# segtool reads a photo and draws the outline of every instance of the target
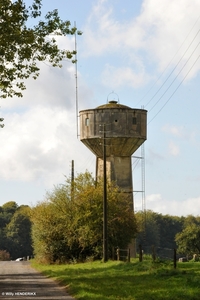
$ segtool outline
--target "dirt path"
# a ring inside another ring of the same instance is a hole
[[[55,300],[64,300],[62,299],[70,300],[74,300],[74,298],[70,296],[63,287],[61,287],[52,280],[42,275],[38,272],[32,268],[30,266],[29,262],[19,261],[10,261],[6,262],[0,262],[0,299],[11,300],[27,300],[25,299],[33,300],[31,299],[40,300],[44,300],[48,299]]]

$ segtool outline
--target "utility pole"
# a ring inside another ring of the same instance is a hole
[[[103,125],[103,262],[107,262],[108,260],[108,247],[107,230],[107,184],[106,165],[106,127],[104,123]]]
[[[73,202],[74,198],[74,160],[72,160],[71,169],[71,199]]]

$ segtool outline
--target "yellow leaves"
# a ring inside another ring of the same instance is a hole
[[[45,201],[34,208],[32,217],[33,223],[33,233],[34,245],[36,245],[36,253],[41,252],[44,248],[44,243],[51,246],[51,255],[63,256],[63,251],[66,257],[73,256],[77,258],[80,256],[88,256],[92,255],[100,257],[102,249],[103,219],[103,189],[102,182],[96,183],[90,172],[83,173],[85,174],[80,174],[75,178],[73,183],[67,178],[66,184],[55,187],[53,191],[47,194]],[[110,183],[108,186],[108,223],[109,241],[110,247],[115,246],[124,246],[128,244],[135,234],[136,229],[134,216],[128,201],[115,185]],[[43,249],[40,249],[42,244]]]

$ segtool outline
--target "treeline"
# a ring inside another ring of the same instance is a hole
[[[0,207],[0,251],[1,249],[0,255],[0,259],[2,260],[10,258],[11,259],[15,259],[19,257],[30,256],[33,254],[32,241],[31,236],[31,232],[30,207],[23,205],[19,207],[15,201],[11,201],[6,203]]]
[[[137,240],[137,248],[141,245],[144,252],[148,253],[152,253],[152,248],[159,250],[160,256],[162,252],[167,254],[167,250],[177,249],[180,255],[187,255],[191,257],[195,254],[200,255],[200,218],[198,215],[197,217],[190,215],[186,217],[180,217],[176,216],[164,215],[150,211],[146,211],[144,212],[138,212],[136,215],[137,224],[138,228]]]
[[[45,199],[32,208],[28,206],[19,206],[14,202],[6,202],[0,209],[0,260],[2,255],[8,259],[8,252],[13,260],[19,257],[34,255],[41,262],[51,263],[56,262],[84,261],[88,258],[98,259],[102,258],[103,232],[103,185],[101,181],[97,183],[89,172],[77,176],[72,183],[68,178],[64,184],[56,186],[52,191],[47,193]],[[189,254],[200,254],[200,217],[189,216],[183,217],[164,215],[150,211],[133,213],[129,200],[118,188],[114,183],[108,183],[107,189],[108,211],[108,243],[109,255],[111,258],[113,248],[127,248],[130,243],[136,238],[137,249],[140,244],[147,254],[152,246],[156,248],[176,249],[184,255]]]
[[[173,249],[178,247],[176,243],[175,238],[178,233],[182,231],[184,223],[185,218],[176,216],[164,215],[151,211],[147,210],[146,212],[139,212],[136,214],[137,218],[138,230],[137,241],[137,245],[141,244],[144,250],[148,250],[150,246],[155,246],[155,248],[164,248]]]

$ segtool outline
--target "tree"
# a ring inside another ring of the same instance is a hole
[[[8,201],[10,202],[6,202],[5,205],[4,203],[1,209],[1,211],[8,213],[15,214],[13,213],[17,210],[18,206],[16,202],[14,201]]]
[[[64,233],[66,233],[67,228],[67,216],[63,219],[64,215],[59,213],[56,207],[47,201],[43,201],[43,202],[39,204],[32,210],[32,214],[31,218],[33,222],[32,231],[34,253],[37,258],[40,262],[52,262],[57,260],[62,261],[64,257],[69,259],[71,258],[70,254],[70,249],[68,245],[67,240]]]
[[[7,250],[7,246],[6,229],[6,225],[11,221],[12,217],[18,208],[18,207],[17,203],[13,201],[8,201],[10,202],[6,202],[3,206],[0,207],[0,250]]]
[[[22,92],[25,88],[24,80],[32,76],[35,80],[39,75],[40,68],[39,70],[38,62],[43,61],[48,61],[55,67],[61,67],[61,61],[65,58],[71,59],[75,62],[74,56],[76,52],[58,48],[56,41],[55,36],[60,35],[64,36],[68,35],[81,34],[75,27],[71,27],[70,21],[62,21],[59,16],[57,10],[52,11],[47,13],[44,20],[38,21],[37,25],[29,28],[28,24],[31,18],[38,20],[41,15],[42,0],[33,0],[33,4],[27,8],[23,0],[0,0],[0,37],[1,41],[0,50],[0,85],[1,93],[0,97],[6,98],[14,95],[18,96],[22,96]]]
[[[32,247],[31,232],[30,211],[30,207],[25,205],[18,206],[16,202],[10,201],[3,205],[0,209],[0,250],[4,250],[10,253],[12,258],[16,258],[22,256],[32,255]]]
[[[84,174],[79,174],[72,184],[71,180],[67,179],[66,184],[55,187],[53,191],[47,194],[45,201],[37,205],[32,211],[33,233],[33,240],[34,252],[37,258],[48,261],[60,261],[74,259],[84,259],[92,256],[96,258],[102,257],[103,222],[103,186],[102,182],[96,183],[91,174],[87,172]],[[136,224],[134,214],[130,207],[129,199],[125,198],[123,193],[120,193],[118,188],[114,184],[108,183],[108,241],[110,250],[114,247],[118,246],[122,248],[126,247],[135,236],[136,232]]]
[[[30,210],[31,210],[29,206],[25,206],[21,205],[17,210],[12,217],[11,221],[10,222],[6,227],[7,249],[13,259],[16,259],[18,257],[22,257],[31,256],[33,252],[32,246],[31,231]]]
[[[172,216],[168,215],[156,214],[155,216],[156,220],[159,225],[160,245],[160,247],[165,248],[173,249],[176,248],[176,244],[175,239],[176,234],[182,230],[183,224],[183,217]]]
[[[2,207],[3,211],[1,218],[2,216],[2,219],[4,219],[4,224],[5,225],[9,223],[12,217],[18,208],[18,206],[16,202],[14,201],[8,201],[10,202],[6,202]],[[3,221],[3,220],[1,220],[2,223]]]
[[[178,248],[178,252],[182,254],[189,255],[196,254],[200,254],[200,219],[199,217],[195,218],[194,216],[188,216],[185,220],[184,224],[183,229],[181,232],[176,235],[176,241]]]
[[[151,253],[153,245],[157,249],[161,256],[165,254],[163,253],[176,248],[176,244],[175,239],[176,234],[182,231],[184,219],[183,217],[172,216],[168,215],[164,215],[148,210],[144,212],[136,212],[136,218],[138,225],[138,230],[139,232],[137,236],[137,247],[140,243],[146,253]]]
[[[145,212],[140,211],[136,213],[136,218],[138,226],[138,233],[136,239],[137,245],[137,249],[140,244],[141,244],[143,249],[145,253],[147,253],[152,250],[150,250],[152,245],[156,246],[154,247],[159,247],[160,245],[160,234],[159,225],[156,219],[156,213],[152,211],[149,210]]]

